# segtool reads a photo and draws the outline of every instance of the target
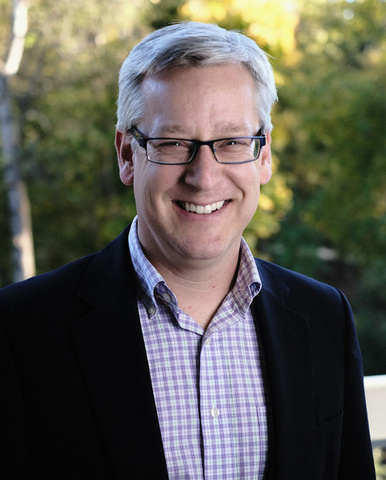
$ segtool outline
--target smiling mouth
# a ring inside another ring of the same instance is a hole
[[[219,210],[224,206],[225,202],[226,201],[219,201],[206,205],[197,205],[192,203],[186,202],[177,202],[178,205],[183,209],[188,212],[190,212],[195,213],[201,215],[210,214],[215,211]]]

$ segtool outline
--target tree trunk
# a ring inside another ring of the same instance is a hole
[[[0,117],[1,129],[4,179],[7,190],[12,241],[13,271],[13,277],[14,281],[20,281],[34,275],[35,273],[35,261],[34,254],[30,207],[29,201],[25,184],[21,176],[20,167],[18,159],[18,135],[12,119],[11,103],[9,98],[7,78],[1,74],[0,79],[1,84],[0,93]]]
[[[17,73],[23,54],[25,37],[27,32],[27,19],[28,9],[26,0],[13,0],[12,38],[6,61],[1,65],[0,80],[0,122],[4,179],[8,195],[9,212],[12,240],[12,251],[14,271],[14,281],[20,281],[35,274],[35,264],[30,207],[27,190],[20,171],[19,157],[20,145],[19,135],[12,117],[11,98],[9,88],[8,79]]]

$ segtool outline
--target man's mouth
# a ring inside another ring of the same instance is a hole
[[[186,202],[177,202],[178,205],[186,211],[188,212],[192,212],[201,215],[206,214],[210,214],[215,211],[220,209],[224,206],[225,202],[226,201],[219,201],[206,205],[197,205],[192,203]]]

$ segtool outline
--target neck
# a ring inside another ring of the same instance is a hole
[[[226,261],[213,263],[206,261],[199,264],[195,261],[193,266],[185,264],[183,268],[173,269],[160,263],[150,260],[163,277],[169,287],[177,297],[179,308],[185,312],[201,326],[206,329],[215,314],[226,296],[230,291],[234,284],[238,267],[239,256],[238,253],[230,259],[226,258]]]

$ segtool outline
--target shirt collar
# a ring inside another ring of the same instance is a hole
[[[168,288],[165,281],[161,275],[146,257],[144,253],[138,237],[137,231],[138,217],[136,216],[133,221],[129,232],[128,239],[130,253],[134,269],[137,276],[137,292],[143,303],[150,317],[154,316],[157,311],[157,303],[155,297],[157,286],[161,289],[163,294],[168,293],[172,299],[177,303],[174,295]]]
[[[238,272],[235,284],[231,292],[231,298],[234,302],[240,313],[244,314],[249,307],[256,295],[261,291],[262,283],[255,260],[244,238],[241,238],[240,253]]]
[[[133,221],[128,236],[128,243],[134,269],[137,275],[137,283],[138,293],[150,317],[154,316],[157,310],[157,303],[155,297],[157,291],[158,296],[169,295],[172,300],[171,306],[177,308],[177,300],[172,291],[168,288],[164,279],[146,257],[144,253],[138,237],[137,231],[138,217],[136,216]],[[245,312],[249,307],[253,299],[260,291],[262,287],[261,279],[253,256],[245,240],[242,237],[241,242],[239,268],[235,284],[230,294],[237,307],[241,312]]]

